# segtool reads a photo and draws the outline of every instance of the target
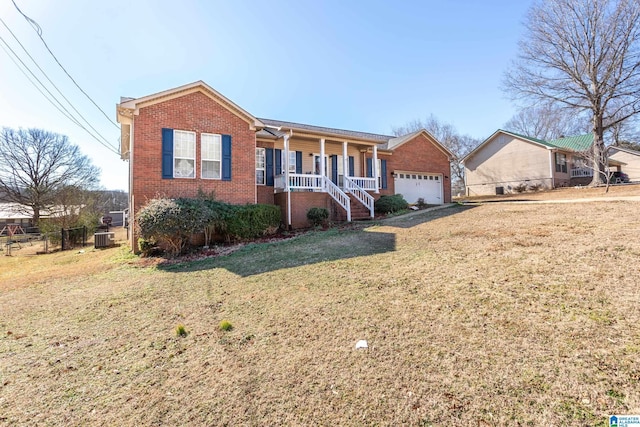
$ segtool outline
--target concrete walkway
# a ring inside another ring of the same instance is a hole
[[[410,219],[415,216],[429,212],[435,211],[452,207],[457,205],[457,203],[450,203],[436,206],[421,210],[412,211],[402,215],[382,219],[373,221],[383,224],[391,225],[394,223],[403,222]]]

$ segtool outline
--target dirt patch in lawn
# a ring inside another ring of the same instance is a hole
[[[608,413],[640,413],[640,299],[637,285],[640,280],[637,202],[611,202],[574,205],[484,205],[471,208],[455,207],[446,215],[422,214],[414,216],[410,225],[387,224],[322,234],[241,250],[216,260],[187,263],[171,271],[130,266],[112,250],[111,269],[0,290],[0,424],[95,425],[473,425],[606,425]],[[377,253],[361,245],[374,233],[394,235],[394,247]],[[359,339],[368,340],[368,350],[354,349]],[[234,327],[226,333],[218,328],[223,319]],[[183,324],[188,333],[184,338],[176,335],[176,327]]]

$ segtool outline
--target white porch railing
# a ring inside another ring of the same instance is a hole
[[[575,168],[571,169],[570,174],[571,178],[584,177],[592,177],[593,175],[593,170],[590,168]]]
[[[351,177],[345,177],[345,186],[348,191],[361,203],[369,209],[371,218],[375,217],[374,216],[374,198],[369,194],[362,187],[357,184],[356,180]],[[373,178],[370,179],[374,182],[376,181]]]
[[[327,193],[346,211],[347,215],[347,221],[350,222],[351,221],[350,198],[337,186],[327,177],[323,176],[324,183]]]
[[[322,175],[302,174],[289,173],[289,189],[312,190],[324,190]],[[278,189],[284,189],[286,181],[285,175],[276,175],[274,185]]]
[[[347,178],[353,182],[353,183],[359,187],[364,190],[369,190],[374,191],[377,189],[376,186],[376,182],[375,178],[358,177],[354,177],[350,176]]]

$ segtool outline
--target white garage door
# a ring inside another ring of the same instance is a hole
[[[419,198],[423,198],[426,204],[444,204],[443,196],[442,175],[438,174],[407,172],[397,172],[396,170],[394,181],[395,194],[402,194],[407,202],[412,203],[416,203]]]

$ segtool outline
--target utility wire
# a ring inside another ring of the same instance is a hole
[[[121,127],[111,119],[102,109],[80,86],[64,67],[49,47],[42,35],[42,29],[37,22],[29,17],[24,13],[23,13],[14,0],[12,0],[13,5],[17,10],[27,21],[32,27],[48,51],[60,67],[69,78],[75,85],[93,104],[118,130]]]
[[[42,73],[45,77],[77,114],[96,134],[102,138],[104,142],[110,145],[111,144],[105,137],[101,135],[99,131],[94,128],[91,124],[75,107],[72,102],[68,99],[49,77],[46,73],[29,53],[27,50],[17,37],[7,25],[4,20],[0,17],[0,21],[13,37],[31,60]],[[118,149],[116,147],[112,146],[114,149]]]
[[[5,46],[0,45],[5,52],[19,69],[47,100],[66,117],[85,131],[99,143],[112,152],[119,155],[119,152],[111,146],[105,143],[99,139],[91,132],[82,125],[66,108],[48,89],[29,68],[3,38],[0,35],[0,40]],[[49,95],[47,96],[23,70],[9,53],[7,50],[8,49],[22,65]],[[48,97],[50,96],[50,97],[57,102],[55,103]]]
[[[71,116],[64,111],[47,96],[42,90],[23,69],[5,47],[4,45],[0,44],[0,46],[11,60],[22,73],[32,84],[58,111],[70,120],[76,124],[78,124],[76,120]]]

